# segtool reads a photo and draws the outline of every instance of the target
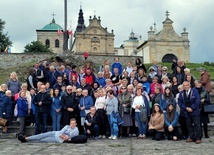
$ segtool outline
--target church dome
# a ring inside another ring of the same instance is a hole
[[[63,30],[63,28],[59,25],[55,23],[55,19],[53,18],[52,22],[44,26],[41,30],[59,30],[57,29]]]

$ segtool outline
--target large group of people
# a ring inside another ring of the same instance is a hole
[[[10,79],[6,83],[0,86],[0,117],[6,118],[8,121],[7,125],[3,128],[3,133],[7,133],[7,126],[12,125],[13,115],[17,116],[20,123],[19,139],[22,141],[33,141],[39,137],[45,141],[54,141],[59,142],[66,141],[73,136],[65,136],[63,133],[70,129],[68,124],[71,124],[72,132],[75,127],[75,135],[79,134],[84,134],[97,140],[108,137],[110,139],[115,140],[121,137],[136,137],[139,139],[144,139],[150,136],[155,140],[161,140],[165,138],[172,140],[186,139],[186,142],[194,142],[197,144],[201,143],[202,137],[209,138],[208,133],[208,127],[209,119],[208,114],[204,112],[203,106],[210,103],[210,99],[209,94],[212,90],[210,80],[210,76],[204,68],[200,68],[201,78],[197,80],[195,77],[185,65],[185,63],[179,60],[172,62],[171,73],[166,66],[162,66],[155,60],[150,68],[146,68],[138,57],[133,65],[132,62],[128,62],[124,68],[117,57],[111,65],[106,60],[97,73],[88,63],[85,67],[78,67],[74,65],[69,69],[64,64],[58,67],[54,66],[47,62],[45,64],[37,63],[29,70],[29,74],[25,83],[20,82],[15,72],[11,73]],[[35,127],[35,136],[24,138],[27,118],[30,123],[29,125]],[[59,131],[57,132],[48,132],[48,125],[52,125],[52,131]],[[180,124],[180,131],[177,124]],[[203,136],[202,129],[205,131]],[[76,132],[76,124],[78,128]],[[47,133],[45,135],[39,133]],[[58,134],[59,137],[55,139]]]

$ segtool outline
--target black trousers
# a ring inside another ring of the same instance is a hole
[[[99,124],[98,122],[99,126],[99,134],[102,135],[106,135],[106,131],[107,121],[107,117],[106,113],[104,109],[98,109],[97,112],[100,119],[101,117]]]
[[[70,120],[71,118],[75,118],[75,113],[74,112],[70,112],[66,110],[63,110],[62,113],[62,117],[61,121],[63,121],[61,123],[64,128],[65,125],[69,125],[70,124]]]
[[[156,129],[149,129],[148,132],[149,135],[153,136],[153,140],[154,139],[158,141],[160,141],[162,138],[163,140],[164,132],[160,132],[155,130]]]
[[[179,116],[179,123],[181,128],[182,136],[185,136],[187,138],[189,134],[187,127],[186,120],[187,119],[183,116]]]
[[[168,139],[172,139],[173,135],[174,136],[178,137],[179,136],[178,127],[172,127],[174,128],[173,131],[170,132],[168,129],[168,127],[165,127],[165,132],[168,137]]]
[[[189,114],[186,120],[187,126],[189,133],[190,138],[194,140],[200,140],[201,138],[201,129],[200,120],[200,116],[191,116]]]

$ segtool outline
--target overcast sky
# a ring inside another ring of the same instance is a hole
[[[101,23],[103,27],[107,27],[109,32],[113,29],[115,36],[115,46],[120,46],[124,40],[127,40],[132,29],[138,36],[142,35],[143,39],[147,41],[149,27],[155,22],[157,25],[157,29],[159,32],[162,28],[162,23],[165,19],[165,13],[168,9],[170,15],[169,18],[174,21],[173,26],[175,30],[179,35],[183,32],[183,28],[186,27],[188,34],[189,32],[191,62],[202,62],[207,61],[214,62],[213,46],[214,40],[214,21],[212,17],[214,14],[214,0],[106,0],[68,0],[68,29],[71,21],[72,27],[75,28],[77,24],[79,8],[81,3],[83,8],[85,23],[88,27],[88,20],[90,15],[101,16]],[[6,22],[5,28],[4,32],[8,32],[13,43],[12,52],[22,52],[25,45],[35,40],[36,40],[36,29],[41,29],[52,20],[52,12],[56,14],[55,19],[57,24],[59,24],[64,28],[64,0],[0,0],[0,18]]]

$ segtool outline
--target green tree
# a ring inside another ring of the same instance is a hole
[[[39,41],[32,41],[31,43],[26,45],[24,48],[24,53],[41,53],[42,52],[43,53],[52,52],[51,49],[44,45]]]
[[[6,28],[3,26],[7,23],[1,19],[0,20],[0,52],[4,52],[4,51],[7,47],[12,46],[12,40],[11,42],[8,35],[8,31],[7,33],[3,33],[3,29]]]

